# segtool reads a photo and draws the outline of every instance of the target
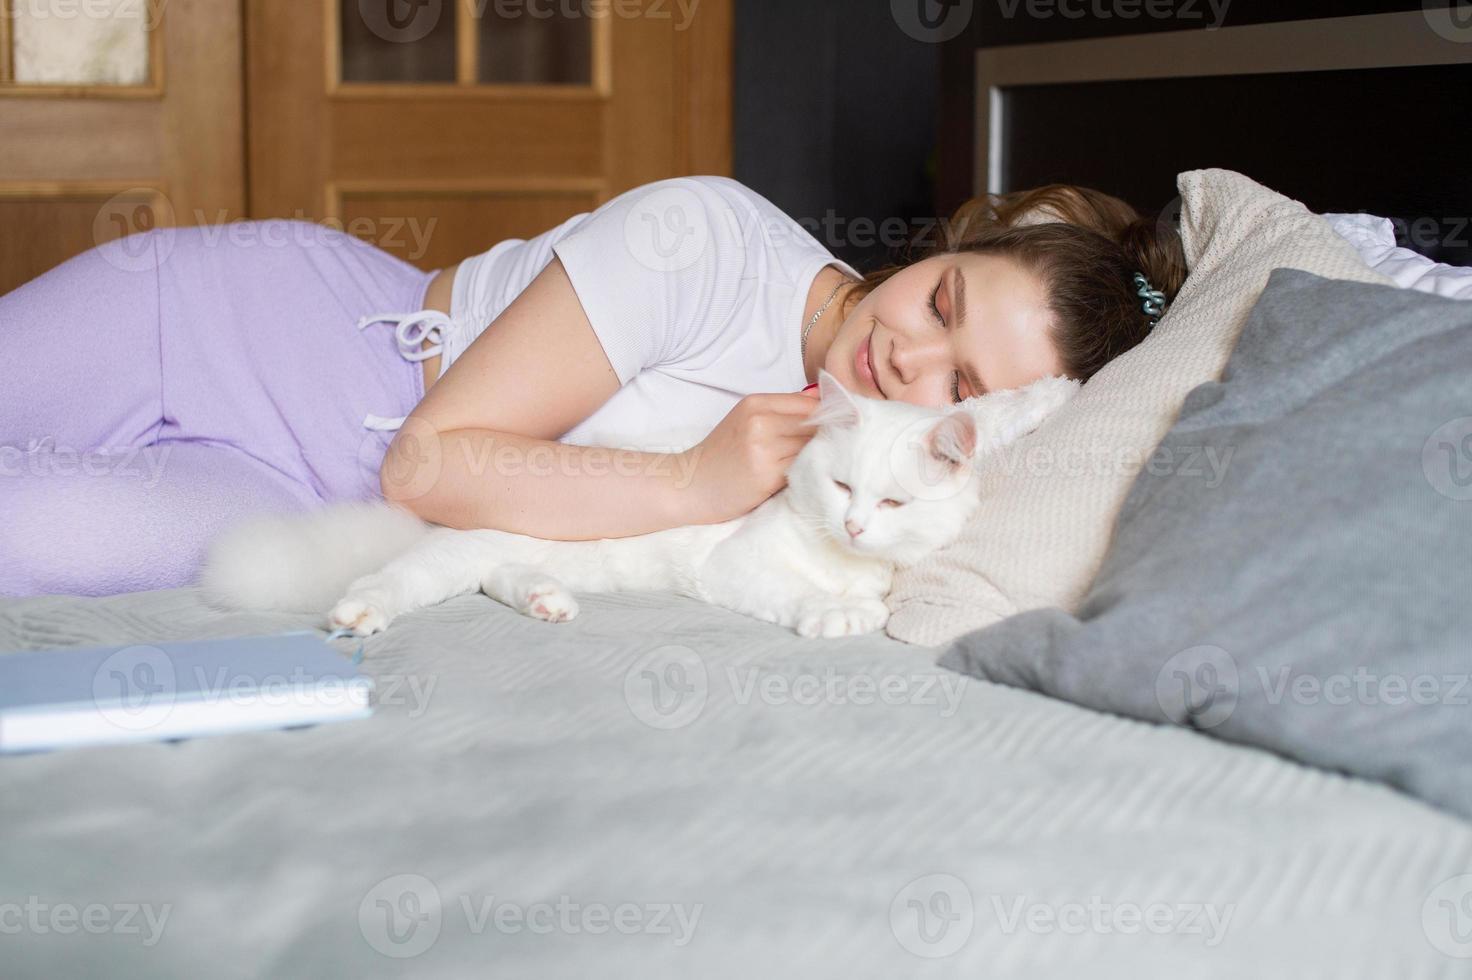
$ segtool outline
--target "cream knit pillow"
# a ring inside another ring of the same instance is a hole
[[[1201,466],[1209,474],[1209,461],[1150,457],[1174,421],[1189,390],[1219,377],[1250,311],[1275,267],[1291,267],[1331,278],[1386,284],[1390,280],[1368,268],[1350,245],[1307,208],[1236,173],[1221,169],[1181,173],[1177,181],[1182,200],[1181,233],[1190,274],[1170,309],[1145,342],[1107,365],[1035,433],[987,461],[978,473],[983,503],[958,542],[897,576],[889,601],[888,635],[909,642],[936,646],[1023,610],[1053,605],[1072,610],[1091,584],[1109,546],[1114,521],[1138,472],[1145,467]]]

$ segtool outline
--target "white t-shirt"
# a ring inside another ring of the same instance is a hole
[[[631,190],[534,238],[507,240],[460,265],[453,284],[451,318],[455,326],[443,339],[440,375],[557,254],[622,387],[588,418],[558,438],[562,443],[676,453],[697,444],[748,393],[800,391],[807,383],[799,348],[807,295],[820,269],[830,264],[857,278],[860,273],[836,258],[795,221],[757,193],[726,177],[700,176],[663,180]]]

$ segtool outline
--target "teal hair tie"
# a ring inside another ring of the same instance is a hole
[[[1166,297],[1162,291],[1152,288],[1147,278],[1141,273],[1136,272],[1133,277],[1133,282],[1142,301],[1142,310],[1147,316],[1151,317],[1150,324],[1153,328],[1158,323],[1158,319],[1165,310],[1166,306]]]

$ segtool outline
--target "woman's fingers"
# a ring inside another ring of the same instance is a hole
[[[760,408],[778,414],[786,415],[805,416],[812,412],[819,402],[814,396],[800,393],[772,393],[760,395],[761,401]]]

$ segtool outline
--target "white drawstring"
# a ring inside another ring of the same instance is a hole
[[[453,320],[444,312],[432,310],[423,310],[412,314],[381,314],[362,317],[357,325],[360,330],[371,324],[382,322],[392,322],[396,324],[395,333],[401,356],[410,361],[422,361],[441,353],[445,336],[454,326]],[[434,346],[420,349],[425,339],[431,340]],[[424,327],[416,333],[413,328],[417,326]]]
[[[401,428],[407,417],[388,418],[369,413],[364,419],[363,427],[369,429],[377,431],[395,431]]]
[[[395,335],[400,357],[413,362],[420,362],[441,353],[447,336],[456,328],[455,322],[444,312],[433,310],[423,310],[409,314],[379,314],[362,317],[358,323],[360,330],[372,324],[390,322],[395,324]],[[393,431],[399,429],[408,417],[384,417],[369,413],[362,422],[365,428],[378,431]],[[426,347],[421,346],[426,339],[432,341],[432,346]]]

